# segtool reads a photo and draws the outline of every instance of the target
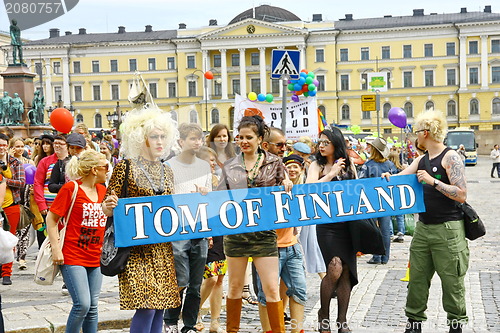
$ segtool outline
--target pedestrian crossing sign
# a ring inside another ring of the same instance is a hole
[[[300,51],[296,50],[287,50],[274,49],[272,52],[272,71],[271,78],[276,79],[280,79],[284,74],[290,79],[296,80],[300,78]]]

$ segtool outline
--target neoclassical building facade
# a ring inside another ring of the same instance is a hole
[[[43,89],[48,108],[61,100],[64,105],[73,107],[77,121],[86,123],[89,127],[108,128],[107,114],[114,112],[117,102],[125,112],[128,106],[127,97],[135,70],[141,73],[158,105],[163,109],[172,111],[179,121],[199,122],[204,128],[219,122],[231,125],[235,94],[245,95],[251,92],[273,94],[275,103],[280,103],[283,94],[280,80],[270,79],[272,49],[300,50],[301,67],[314,72],[319,82],[317,100],[329,123],[360,125],[364,131],[375,131],[377,122],[376,113],[361,111],[361,95],[368,95],[366,79],[369,72],[387,72],[389,79],[389,91],[380,93],[381,106],[380,117],[381,130],[388,134],[395,130],[387,118],[388,109],[395,106],[404,108],[410,120],[421,111],[432,107],[446,112],[450,127],[464,126],[479,130],[500,129],[500,15],[487,6],[481,12],[469,12],[465,7],[449,14],[425,14],[423,9],[416,9],[407,16],[356,19],[350,14],[337,21],[324,21],[321,14],[313,15],[313,20],[307,23],[285,9],[263,5],[239,14],[229,24],[221,26],[211,19],[208,26],[189,28],[182,24],[175,30],[154,30],[149,24],[142,32],[127,32],[125,27],[119,27],[116,33],[88,33],[84,27],[77,32],[60,33],[58,29],[51,29],[50,38],[28,42],[23,49],[29,67],[38,73],[35,83],[36,89]],[[203,75],[209,69],[216,77],[207,81]],[[286,91],[286,99],[292,95]]]

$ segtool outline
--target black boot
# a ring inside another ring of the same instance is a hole
[[[421,333],[422,331],[422,321],[417,321],[409,318],[406,324],[406,329],[404,333]]]

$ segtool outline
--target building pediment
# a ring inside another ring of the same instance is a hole
[[[245,20],[214,30],[199,36],[199,40],[224,39],[252,37],[258,36],[281,35],[302,35],[307,33],[305,30],[289,27],[279,24],[271,23],[250,18]]]

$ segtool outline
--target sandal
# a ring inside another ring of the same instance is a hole
[[[247,297],[242,297],[242,299],[245,304],[256,305],[258,304],[258,302],[256,298],[252,295],[251,294]]]
[[[197,331],[203,331],[205,327],[203,323],[202,322],[198,322],[194,327]]]

